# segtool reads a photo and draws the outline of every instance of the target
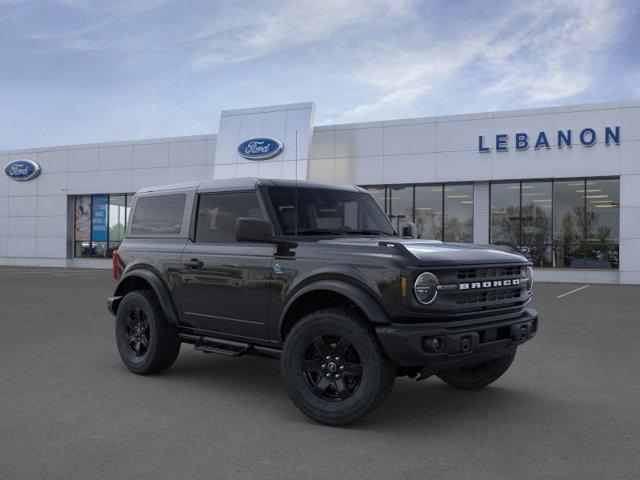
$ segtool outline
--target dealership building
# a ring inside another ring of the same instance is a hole
[[[0,265],[110,267],[110,255],[122,240],[134,192],[141,188],[211,178],[257,177],[299,179],[356,184],[368,188],[397,228],[411,221],[420,239],[510,245],[520,249],[535,265],[538,280],[640,284],[640,100],[609,103],[315,126],[313,102],[223,111],[219,119],[218,134],[24,149],[0,152]]]

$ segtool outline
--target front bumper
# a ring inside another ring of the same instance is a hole
[[[445,324],[390,324],[377,327],[376,332],[388,356],[400,367],[425,367],[425,373],[431,374],[461,368],[512,353],[516,350],[517,346],[527,341],[536,334],[538,326],[538,311],[527,307],[520,316],[506,320],[481,323],[477,322],[470,325],[452,327]],[[434,343],[440,346],[434,350]]]

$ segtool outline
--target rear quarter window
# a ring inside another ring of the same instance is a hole
[[[132,217],[130,232],[133,234],[148,234],[155,235],[159,234],[168,235],[178,235],[181,230],[186,198],[186,194],[168,194],[170,195],[147,196],[141,197],[137,200]]]

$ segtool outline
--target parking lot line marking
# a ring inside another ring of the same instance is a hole
[[[560,295],[556,298],[561,298],[568,295],[575,293],[586,288],[590,286],[589,284],[583,286],[573,290]]]

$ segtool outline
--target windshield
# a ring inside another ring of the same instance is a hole
[[[367,193],[333,189],[296,188],[291,187],[270,187],[269,195],[276,212],[283,234],[292,235],[396,235],[390,223],[373,198]]]

